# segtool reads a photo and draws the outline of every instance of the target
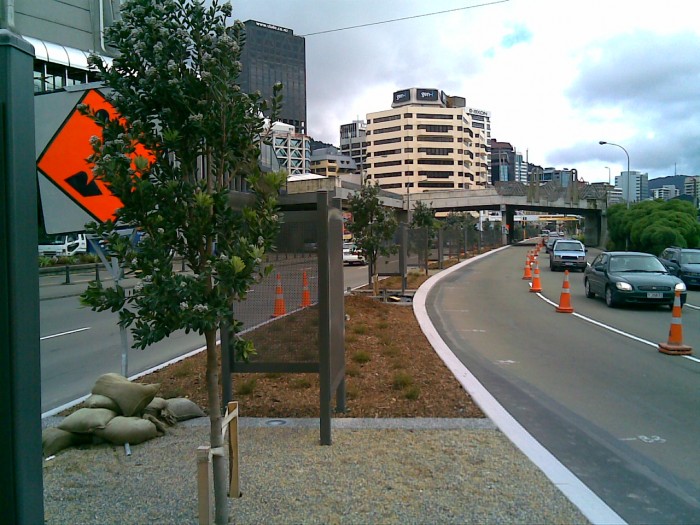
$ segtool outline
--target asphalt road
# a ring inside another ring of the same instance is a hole
[[[442,338],[480,382],[529,432],[623,518],[631,523],[700,523],[700,456],[696,451],[700,425],[697,415],[700,404],[698,384],[700,360],[660,354],[655,345],[667,340],[672,313],[666,308],[608,308],[601,299],[585,299],[582,274],[570,274],[571,301],[575,314],[556,313],[555,308],[562,293],[564,273],[548,271],[548,258],[542,251],[540,263],[542,294],[530,293],[528,281],[522,279],[527,247],[512,247],[462,268],[441,281],[428,296],[427,311]],[[700,304],[700,292],[691,291],[683,315],[684,343],[700,348],[700,311],[692,307]]]

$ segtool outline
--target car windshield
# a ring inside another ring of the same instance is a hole
[[[611,272],[666,272],[665,268],[659,260],[651,256],[614,256],[610,258],[609,268]]]
[[[555,249],[559,251],[583,251],[583,247],[577,242],[558,241],[555,246]]]
[[[700,264],[700,251],[696,252],[681,252],[680,262],[683,264]]]

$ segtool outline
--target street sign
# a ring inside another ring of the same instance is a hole
[[[75,203],[99,223],[114,218],[115,211],[123,206],[121,200],[113,194],[107,184],[95,178],[92,173],[93,163],[88,162],[88,158],[93,152],[89,139],[93,136],[102,137],[102,129],[89,117],[80,113],[76,104],[44,149],[37,162],[37,167],[40,172]],[[119,117],[115,109],[98,90],[90,89],[77,101],[87,105],[97,112],[104,111],[113,119]],[[138,144],[132,158],[139,155],[153,159],[147,150]]]

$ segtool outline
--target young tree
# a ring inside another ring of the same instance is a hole
[[[430,248],[430,242],[434,239],[435,233],[440,226],[439,222],[435,218],[435,213],[430,204],[426,204],[421,200],[417,201],[412,213],[412,217],[410,225],[411,228],[418,230],[418,245],[422,259],[425,264],[425,274],[428,275],[428,259]]]
[[[398,226],[395,215],[389,208],[381,204],[379,197],[380,189],[378,185],[366,184],[349,199],[348,207],[352,215],[352,221],[348,225],[348,230],[353,234],[354,242],[365,259],[369,262],[374,296],[379,294],[378,288],[377,259],[380,254],[386,256],[396,252],[397,246],[390,243]]]
[[[123,205],[112,220],[90,229],[107,239],[110,251],[144,277],[128,296],[120,286],[106,288],[94,281],[81,299],[95,310],[119,312],[120,325],[131,328],[135,346],[142,349],[180,329],[202,333],[206,339],[208,407],[211,426],[210,442],[213,449],[223,447],[221,405],[218,382],[216,333],[222,321],[232,319],[232,302],[244,299],[252,284],[270,270],[261,263],[278,231],[277,197],[284,175],[261,173],[258,164],[260,141],[265,133],[263,113],[278,111],[280,85],[270,103],[241,92],[237,82],[241,67],[239,60],[244,40],[244,26],[238,21],[227,27],[232,7],[213,0],[209,8],[194,0],[132,0],[122,5],[121,19],[105,31],[106,41],[120,52],[109,66],[93,55],[91,62],[99,68],[120,118],[114,118],[90,108],[81,108],[103,127],[103,140],[93,137],[94,176],[108,183]],[[214,455],[215,523],[228,523],[226,462],[223,455]],[[229,189],[235,176],[246,179],[253,195],[249,205],[238,212],[229,205]],[[114,230],[116,225],[137,228],[144,234],[136,247]],[[182,255],[192,272],[174,273],[173,253]],[[254,350],[246,341],[238,340],[237,351],[244,357]],[[234,333],[241,330],[241,322],[232,321]]]

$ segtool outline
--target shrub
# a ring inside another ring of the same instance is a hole
[[[365,335],[367,332],[367,330],[365,326],[357,325],[359,326],[354,326],[352,329],[353,333],[360,335]]]
[[[253,393],[255,389],[257,380],[253,377],[252,379],[240,381],[236,389],[237,394],[244,396],[245,395],[249,395]]]
[[[416,386],[412,386],[407,388],[404,390],[404,397],[409,400],[417,400],[419,397],[420,393],[420,389]]]
[[[290,382],[290,386],[295,389],[306,389],[311,387],[311,382],[308,378],[304,377],[301,377],[297,378],[293,378]]]
[[[55,264],[55,261],[53,257],[43,256],[39,256],[39,267],[41,268],[45,267],[49,267]]]

